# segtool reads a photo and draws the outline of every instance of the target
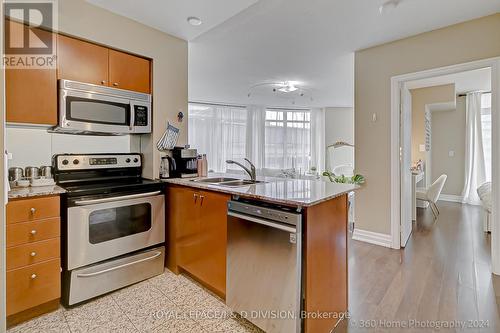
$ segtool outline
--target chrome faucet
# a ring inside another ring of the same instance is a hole
[[[254,165],[249,159],[245,158],[243,159],[248,162],[250,165],[250,169],[249,169],[242,164],[238,162],[231,160],[226,160],[226,163],[231,164],[235,164],[239,166],[245,170],[248,174],[250,177],[252,181],[256,181],[256,169]]]

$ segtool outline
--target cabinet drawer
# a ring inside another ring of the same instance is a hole
[[[60,218],[54,218],[11,224],[6,226],[6,246],[8,247],[30,243],[49,239],[61,236],[60,235]]]
[[[26,199],[14,201],[10,201],[7,205],[6,214],[6,218],[7,224],[21,222],[23,222],[53,217],[59,217],[60,213],[60,200],[59,196],[53,196],[51,197],[47,197],[31,199]]]
[[[7,248],[6,254],[7,270],[10,270],[34,264],[52,259],[59,258],[60,256],[60,238],[55,238],[53,239]]]
[[[7,311],[7,316],[11,315],[47,302],[56,299],[60,297],[61,282],[60,277],[60,259],[55,259],[43,263],[37,264],[7,272],[6,279],[6,283],[7,297],[6,301]]]

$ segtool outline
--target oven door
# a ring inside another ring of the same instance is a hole
[[[68,208],[67,229],[67,242],[68,270],[70,270],[162,243],[165,241],[165,204],[164,195],[159,191],[154,192],[95,199],[75,200],[75,206]]]
[[[134,122],[131,101],[125,98],[120,98],[96,93],[64,89],[59,89],[59,124],[60,128],[69,130],[107,133],[116,134],[124,134],[133,133],[134,129]]]

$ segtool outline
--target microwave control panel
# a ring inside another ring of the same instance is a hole
[[[148,107],[146,106],[138,105],[134,105],[134,125],[137,126],[147,126],[148,124]]]

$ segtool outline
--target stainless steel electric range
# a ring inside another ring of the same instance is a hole
[[[66,189],[61,201],[61,208],[63,288],[62,299],[64,305],[69,306],[140,281],[162,273],[164,269],[165,246],[165,212],[164,185],[160,182],[143,179],[141,175],[142,158],[140,154],[60,154],[53,157],[54,176],[58,185]]]

